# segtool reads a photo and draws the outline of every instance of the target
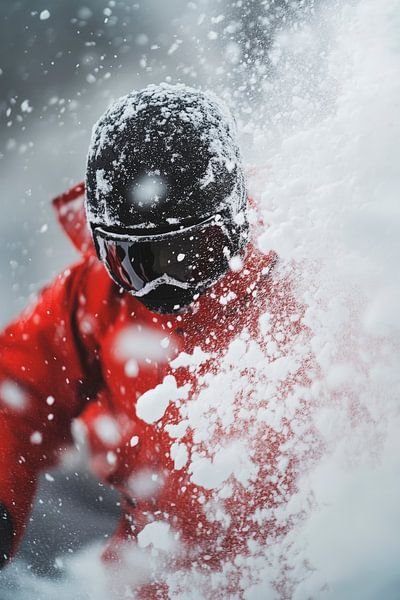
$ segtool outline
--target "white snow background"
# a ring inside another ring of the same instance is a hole
[[[314,441],[309,439],[309,448],[290,447],[288,451],[304,459],[297,492],[281,515],[283,522],[293,514],[304,514],[287,536],[265,551],[265,561],[255,560],[251,566],[253,579],[244,597],[248,600],[271,600],[278,597],[273,586],[286,566],[291,596],[297,600],[325,598],[339,600],[394,600],[400,597],[400,414],[399,313],[400,211],[399,198],[400,170],[398,165],[400,89],[400,0],[361,0],[357,2],[332,2],[321,7],[310,21],[279,34],[271,51],[275,72],[265,89],[262,101],[244,131],[248,161],[258,166],[249,170],[252,196],[259,198],[268,227],[258,241],[263,250],[275,249],[297,282],[297,295],[307,306],[305,321],[312,332],[311,347],[320,369],[310,391],[311,420],[319,433],[324,451],[311,459]],[[18,597],[35,600],[108,598],[96,547],[64,559],[67,578],[60,583],[31,576],[21,563],[11,567],[8,590],[0,593],[1,600]],[[182,599],[202,597],[193,579],[187,591],[171,596]],[[295,347],[294,362],[302,351]],[[234,365],[230,376],[235,380]]]
[[[287,548],[288,562],[303,582],[296,585],[294,598],[371,599],[400,597],[400,482],[399,393],[400,389],[399,332],[400,281],[399,274],[400,244],[400,170],[398,165],[400,88],[400,4],[397,0],[369,1],[334,4],[324,8],[315,25],[276,40],[277,69],[281,76],[278,92],[279,114],[273,116],[270,136],[265,138],[265,174],[256,186],[262,194],[266,219],[271,226],[260,241],[264,248],[274,248],[285,260],[296,262],[304,299],[308,307],[306,318],[314,334],[313,348],[321,370],[321,380],[314,383],[313,390],[319,404],[312,417],[326,444],[326,452],[300,483],[298,502],[305,507],[310,500],[313,506],[305,521],[288,536],[293,545]],[[304,564],[311,566],[311,572],[301,575]],[[276,86],[270,90],[275,102]]]

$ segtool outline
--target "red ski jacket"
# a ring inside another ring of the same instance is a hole
[[[83,202],[84,188],[82,184],[55,200],[54,204],[65,231],[82,254],[82,259],[59,275],[40,295],[38,300],[2,333],[0,340],[0,501],[8,512],[14,529],[13,553],[23,533],[31,507],[39,472],[54,464],[58,455],[71,441],[71,423],[81,445],[85,440],[93,472],[121,492],[122,508],[118,531],[105,554],[110,558],[117,556],[122,542],[135,543],[146,526],[159,520],[169,525],[185,548],[192,549],[216,570],[223,557],[248,547],[248,539],[255,535],[267,538],[268,528],[254,522],[243,527],[243,513],[237,508],[247,502],[260,508],[272,506],[282,482],[270,476],[275,451],[288,430],[269,436],[269,425],[265,426],[258,463],[257,493],[248,499],[244,484],[241,496],[227,493],[224,508],[229,520],[208,519],[204,506],[212,497],[212,490],[193,466],[196,452],[198,468],[207,457],[189,426],[184,425],[185,408],[198,392],[199,372],[204,382],[207,373],[216,373],[230,343],[244,330],[254,339],[259,335],[260,315],[268,309],[278,345],[299,332],[299,308],[290,297],[286,282],[274,279],[274,255],[262,255],[250,244],[243,268],[237,272],[230,272],[200,298],[194,307],[179,316],[153,314],[132,296],[117,287],[96,256],[85,221]],[[197,354],[205,356],[199,369],[191,368],[190,357]],[[188,552],[183,560],[196,560]],[[288,324],[282,333],[282,318]]]

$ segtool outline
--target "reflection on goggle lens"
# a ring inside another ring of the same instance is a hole
[[[200,224],[167,233],[151,235],[140,235],[118,234],[96,227],[93,232],[99,258],[103,261],[113,278],[119,285],[133,293],[139,292],[148,284],[157,280],[183,287],[191,286],[201,288],[217,280],[228,268],[228,258],[232,243],[226,228],[221,221],[217,223],[214,217]]]

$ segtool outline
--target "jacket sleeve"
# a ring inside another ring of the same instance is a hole
[[[86,266],[82,263],[66,271],[42,292],[37,302],[25,312],[0,335],[0,566],[14,553],[25,527],[35,490],[38,472],[54,464],[58,452],[69,442],[71,421],[80,411],[91,395],[92,382],[85,364],[85,350],[76,327],[76,311],[79,300],[79,286]]]

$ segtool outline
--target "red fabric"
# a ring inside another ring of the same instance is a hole
[[[79,280],[85,267],[81,265],[63,273],[41,294],[36,304],[28,309],[0,335],[0,500],[9,509],[16,527],[16,544],[25,525],[34,491],[38,471],[54,463],[54,455],[69,441],[71,420],[79,413],[90,391],[91,373],[85,364],[73,316],[79,293]],[[34,441],[42,438],[41,443],[31,443],[31,435]]]
[[[64,230],[78,251],[84,254],[95,254],[95,251],[85,214],[84,205],[84,199],[85,187],[83,181],[66,192],[54,198],[53,203],[59,221]]]
[[[118,555],[119,540],[132,540],[149,520],[149,515],[168,514],[182,538],[190,545],[203,544],[214,557],[209,545],[218,538],[219,525],[207,524],[200,504],[192,501],[197,491],[185,469],[176,470],[169,454],[172,439],[156,424],[148,425],[136,416],[135,407],[136,399],[160,383],[172,371],[168,361],[182,350],[190,354],[197,345],[214,353],[213,365],[206,363],[204,369],[215,367],[230,341],[245,327],[254,333],[258,326],[258,317],[268,303],[271,314],[277,316],[282,309],[283,289],[264,273],[276,257],[262,255],[250,246],[244,268],[238,273],[229,273],[200,299],[195,309],[180,316],[162,316],[151,313],[133,297],[119,290],[93,253],[84,219],[82,200],[84,191],[82,184],[54,201],[60,220],[73,242],[83,253],[82,260],[60,275],[43,292],[36,303],[7,328],[0,338],[0,499],[10,511],[17,526],[16,544],[20,538],[28,516],[38,473],[52,463],[57,453],[69,442],[71,421],[79,415],[80,431],[84,433],[91,452],[91,465],[97,475],[120,490],[124,500],[120,527],[105,556],[112,558]],[[134,500],[130,483],[133,473],[148,470],[162,475],[163,484],[155,507],[153,499]],[[133,339],[140,345],[152,337],[169,340],[168,348],[155,358],[126,362]],[[179,386],[190,381],[196,387],[193,374],[182,367],[173,372]],[[245,544],[245,540],[237,541],[234,524],[225,536],[224,553],[236,544]],[[236,294],[235,300],[222,304],[219,299],[228,290]],[[265,461],[271,464],[274,450],[273,444],[265,449]],[[165,419],[173,423],[176,407],[168,407]],[[24,401],[15,407],[16,385]],[[284,308],[296,313],[295,305]],[[190,435],[183,438],[190,445]]]

